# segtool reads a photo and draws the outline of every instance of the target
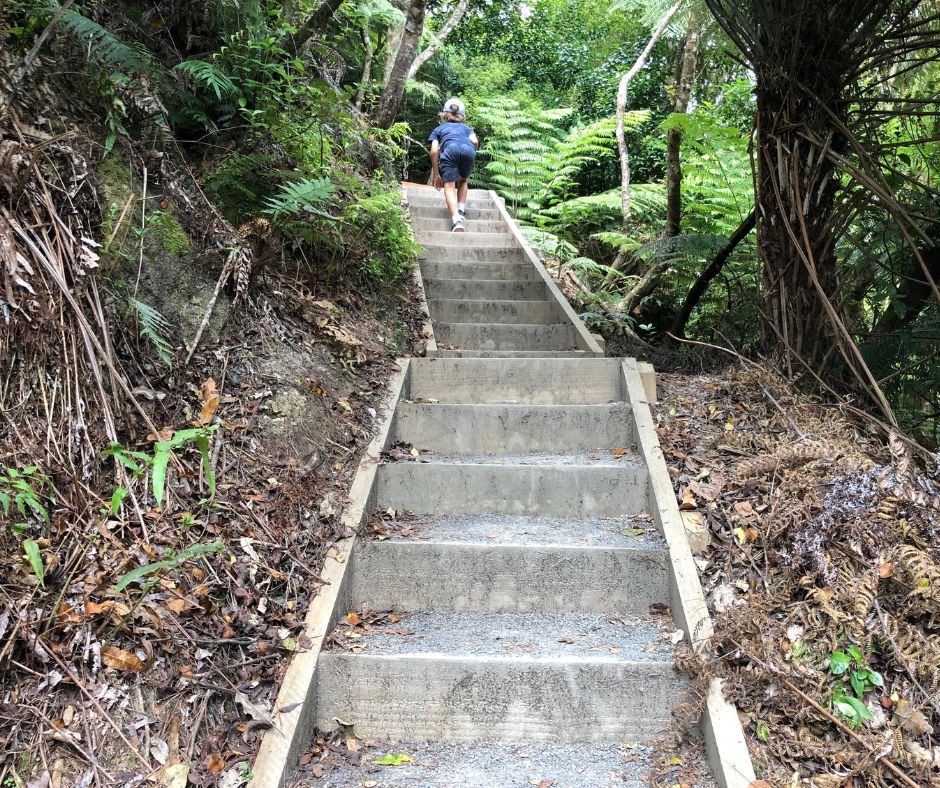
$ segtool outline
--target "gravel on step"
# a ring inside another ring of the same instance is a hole
[[[394,539],[415,539],[435,541],[500,545],[516,544],[566,546],[640,548],[664,547],[664,542],[649,515],[633,517],[576,519],[495,514],[467,514],[450,516],[423,516],[401,521],[407,528],[406,535],[401,535],[390,528],[387,537]]]
[[[510,465],[559,466],[645,467],[645,463],[634,449],[625,447],[615,451],[623,453],[614,454],[611,449],[598,449],[593,451],[556,453],[540,452],[509,454],[438,453],[432,452],[421,453],[416,461],[430,463]]]
[[[655,617],[527,613],[455,613],[417,612],[402,615],[399,621],[379,625],[369,633],[356,626],[354,640],[343,638],[338,640],[371,656],[413,654],[444,654],[455,657],[519,657],[617,661],[668,662],[673,659],[674,647],[672,636],[679,638],[682,633],[672,627],[671,619]],[[346,624],[340,624],[337,632],[347,634],[351,631]]]
[[[585,743],[565,746],[540,743],[498,744],[484,742],[377,742],[356,767],[345,762],[332,772],[325,772],[322,778],[304,784],[335,788],[373,785],[377,788],[453,788],[460,786],[479,788],[519,788],[542,784],[560,788],[650,788],[650,777],[651,748],[644,745],[628,746]],[[405,754],[412,760],[397,766],[379,766],[370,761],[387,754]],[[701,783],[694,788],[707,788]]]

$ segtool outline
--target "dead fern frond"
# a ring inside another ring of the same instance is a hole
[[[831,447],[824,443],[815,441],[803,441],[779,447],[772,453],[749,460],[745,460],[735,468],[735,477],[740,480],[766,475],[779,469],[797,467],[818,459],[833,458],[833,453]]]
[[[940,567],[926,552],[922,551],[911,545],[904,544],[900,546],[892,555],[896,574],[909,584],[911,588],[910,596],[918,596],[928,598],[935,601],[940,601]]]

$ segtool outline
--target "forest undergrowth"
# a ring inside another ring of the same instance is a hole
[[[808,776],[814,786],[877,785],[934,785],[940,778],[940,750],[933,735],[940,721],[936,695],[940,673],[939,563],[933,557],[940,546],[940,499],[935,481],[918,471],[902,441],[886,446],[853,417],[836,406],[799,392],[775,372],[748,363],[699,374],[659,375],[658,433],[684,516],[705,527],[710,545],[697,560],[715,625],[716,659],[693,667],[704,688],[715,675],[726,680],[726,695],[736,703],[760,777],[775,786],[798,785]]]

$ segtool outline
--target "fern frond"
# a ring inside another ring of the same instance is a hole
[[[140,335],[145,338],[151,343],[161,360],[168,366],[172,366],[173,350],[169,337],[172,331],[172,327],[163,315],[154,307],[131,296],[127,301],[136,316]]]
[[[315,179],[302,179],[282,185],[277,195],[264,200],[265,207],[263,212],[276,221],[289,216],[295,216],[304,212],[314,213],[325,218],[333,219],[333,217],[317,208],[328,202],[335,190],[335,186],[327,179],[317,178]]]
[[[181,62],[173,69],[188,76],[197,84],[212,91],[218,100],[236,97],[240,92],[231,78],[215,65],[206,61],[193,59]]]
[[[91,56],[113,68],[129,72],[144,73],[152,75],[162,72],[162,68],[156,64],[148,50],[141,46],[129,44],[123,41],[112,32],[71,7],[64,12],[60,21],[62,28],[68,31]],[[48,4],[49,10],[54,13],[59,10],[59,3],[52,0]]]

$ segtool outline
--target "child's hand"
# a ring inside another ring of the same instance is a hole
[[[442,189],[443,185],[442,177],[439,175],[435,175],[433,183],[434,183],[434,188],[439,191]]]

